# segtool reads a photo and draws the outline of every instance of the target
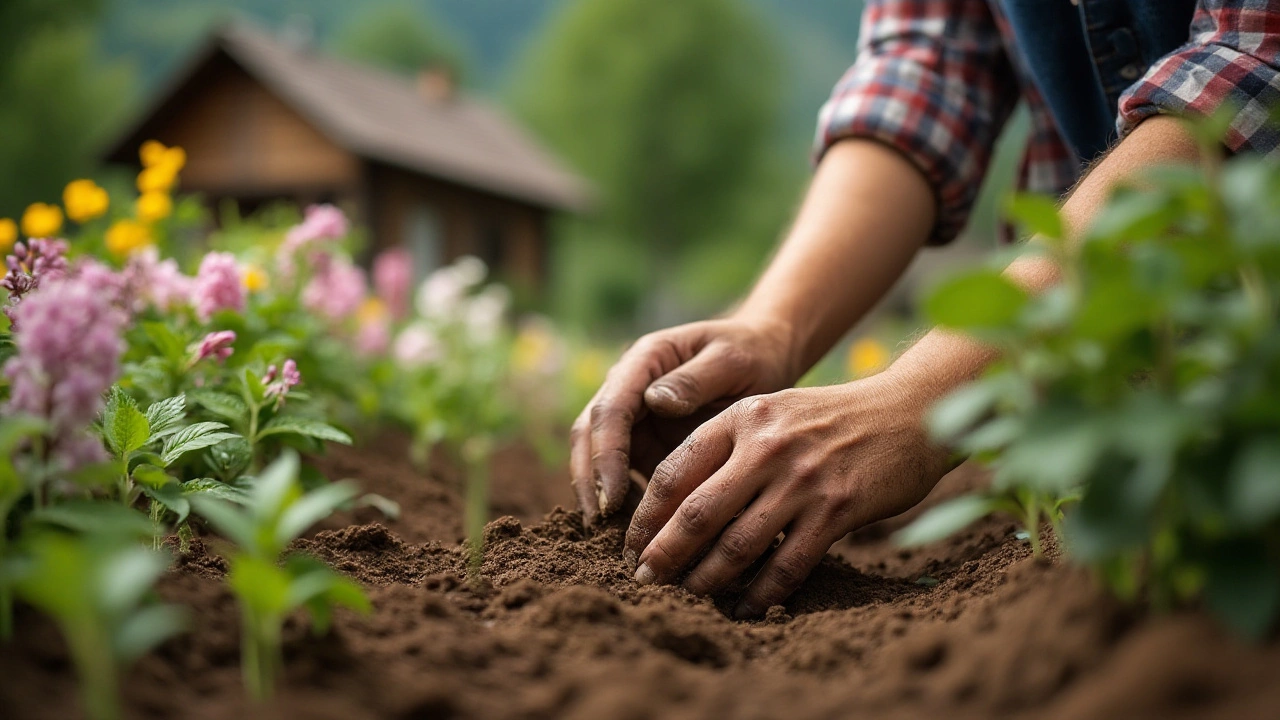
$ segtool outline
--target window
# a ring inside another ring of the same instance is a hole
[[[428,275],[444,263],[444,241],[442,223],[434,207],[424,203],[418,203],[412,207],[406,218],[404,234],[405,244],[412,258],[414,273],[414,285],[418,284]]]

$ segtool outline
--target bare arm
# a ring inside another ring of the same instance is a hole
[[[724,587],[766,552],[779,532],[786,536],[751,583],[735,612],[740,617],[752,617],[784,599],[800,584],[833,543],[849,531],[910,508],[928,493],[948,467],[946,451],[928,442],[922,414],[938,397],[979,374],[995,355],[993,350],[959,335],[933,330],[882,374],[840,386],[788,390],[745,399],[700,427],[657,468],[627,534],[627,552],[636,554],[638,583],[683,581],[686,588],[701,594]],[[1080,228],[1090,221],[1114,186],[1144,167],[1197,157],[1195,146],[1177,121],[1156,117],[1140,126],[1084,180],[1063,209],[1068,228]],[[1056,283],[1056,269],[1045,261],[1021,261],[1008,268],[1008,275],[1034,292]],[[897,209],[887,204],[879,212],[890,215]],[[811,336],[821,338],[822,322]]]

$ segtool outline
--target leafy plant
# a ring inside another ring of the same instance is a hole
[[[995,509],[1020,517],[1035,544],[1042,518],[1052,521],[1072,559],[1090,565],[1121,598],[1144,598],[1157,608],[1199,600],[1237,631],[1255,637],[1273,627],[1280,608],[1280,369],[1280,325],[1276,324],[1280,271],[1280,167],[1262,158],[1243,156],[1222,164],[1210,160],[1202,168],[1172,167],[1150,173],[1141,185],[1120,190],[1076,244],[1064,242],[1061,222],[1050,200],[1026,197],[1015,199],[1011,214],[1040,237],[1021,252],[1049,256],[1062,268],[1062,283],[1038,297],[1029,296],[993,270],[978,269],[941,285],[925,305],[935,321],[1000,347],[1004,357],[982,379],[944,399],[930,415],[935,436],[995,467],[991,492],[957,500],[926,514],[900,537],[911,542],[938,537]],[[1213,124],[1197,131],[1207,149]],[[1058,521],[1065,503],[1080,500]]]
[[[176,606],[146,602],[154,582],[170,563],[164,555],[95,535],[71,536],[58,533],[40,533],[31,539],[24,555],[6,564],[1,583],[16,590],[20,598],[51,616],[61,629],[80,677],[83,702],[87,715],[95,720],[113,720],[121,716],[119,704],[119,669],[184,628],[186,614]]]
[[[372,611],[368,600],[358,585],[340,576],[318,561],[303,557],[291,557],[281,566],[277,563],[288,545],[315,523],[355,497],[357,490],[352,483],[333,483],[304,494],[298,481],[299,461],[295,453],[287,450],[254,481],[243,508],[202,494],[191,498],[196,511],[237,547],[230,560],[229,585],[239,600],[242,617],[242,670],[249,695],[260,700],[270,698],[281,663],[281,627],[286,616],[297,608],[305,608],[311,616],[313,630],[319,633],[327,632],[333,607],[344,606],[365,613]]]

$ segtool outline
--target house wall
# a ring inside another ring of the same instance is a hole
[[[346,201],[357,197],[361,180],[361,163],[355,156],[333,144],[299,115],[242,70],[227,62],[208,69],[194,86],[200,88],[167,117],[155,119],[154,136],[169,144],[181,145],[188,151],[188,163],[182,174],[183,188],[206,193],[215,198],[230,197],[241,199],[287,197],[305,202],[323,200]]]
[[[441,233],[441,263],[447,263],[464,255],[474,255],[495,266],[493,271],[519,291],[537,292],[544,283],[547,259],[546,210],[530,206],[422,176],[382,164],[371,164],[368,169],[368,200],[376,249],[401,245],[407,242],[412,215],[424,207],[438,219]]]

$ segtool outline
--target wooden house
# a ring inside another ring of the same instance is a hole
[[[276,200],[336,203],[372,232],[373,250],[400,245],[411,250],[419,276],[464,254],[479,256],[510,282],[536,291],[546,275],[548,219],[554,213],[580,211],[588,202],[589,188],[501,110],[486,101],[459,93],[447,75],[425,71],[416,79],[342,61],[239,23],[217,30],[108,150],[108,161],[137,165],[137,147],[150,138],[185,148],[189,159],[182,175],[182,190],[201,193],[213,207],[231,198],[246,212]]]

